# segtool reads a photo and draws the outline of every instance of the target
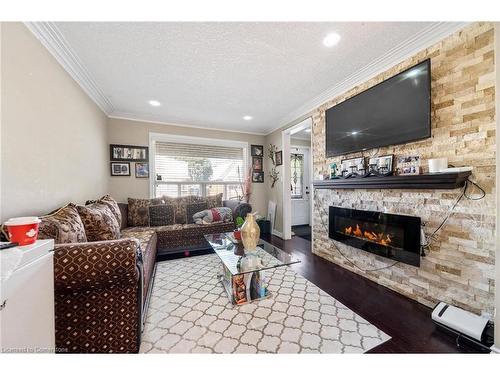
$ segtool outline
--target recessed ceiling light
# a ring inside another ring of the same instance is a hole
[[[151,106],[156,107],[161,106],[161,103],[159,101],[155,100],[149,100],[148,102]]]
[[[340,40],[341,38],[339,34],[335,33],[329,33],[323,40],[323,42],[324,46],[329,47],[335,46]]]
[[[307,133],[310,133],[312,131],[310,130],[312,129],[309,128],[305,129],[306,134]]]
[[[351,134],[354,135],[358,134],[358,131],[352,131]]]
[[[244,120],[248,121],[253,119],[253,117],[249,115],[246,115],[242,117]]]

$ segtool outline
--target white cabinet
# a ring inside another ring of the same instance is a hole
[[[53,240],[40,240],[31,245],[7,249],[0,252],[1,274],[0,303],[0,344],[2,352],[41,353],[53,352],[55,347],[54,310]]]

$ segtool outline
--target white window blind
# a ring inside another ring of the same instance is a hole
[[[189,195],[211,195],[219,193],[223,193],[225,200],[235,197],[240,186],[244,169],[244,149],[239,147],[216,146],[200,144],[169,142],[155,142],[155,196],[167,195],[175,197]],[[161,175],[161,181],[156,177]]]

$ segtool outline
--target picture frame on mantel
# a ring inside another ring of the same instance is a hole
[[[110,161],[121,161],[144,162],[148,162],[149,158],[149,147],[145,146],[127,145],[114,144],[110,144]]]

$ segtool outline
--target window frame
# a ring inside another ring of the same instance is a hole
[[[243,163],[242,180],[244,178],[249,166],[249,143],[243,141],[229,140],[214,138],[200,137],[149,132],[149,168],[150,172],[149,181],[149,194],[151,198],[154,198],[156,193],[156,185],[167,184],[177,184],[180,192],[181,185],[201,185],[201,190],[203,197],[206,193],[206,185],[224,185],[224,194],[227,190],[227,185],[239,184],[241,181],[235,181],[191,182],[182,182],[156,181],[155,155],[156,149],[156,142],[168,142],[190,144],[215,146],[232,147],[241,148],[243,152]]]

